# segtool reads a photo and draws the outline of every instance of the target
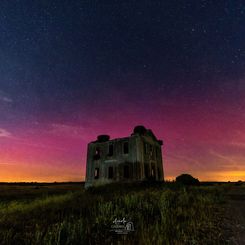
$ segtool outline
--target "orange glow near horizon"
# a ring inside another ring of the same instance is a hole
[[[78,171],[74,169],[72,172],[68,167],[65,169],[63,168],[62,170],[56,167],[46,166],[42,166],[38,165],[36,166],[32,166],[25,164],[17,165],[22,166],[18,168],[16,164],[0,163],[0,182],[67,182],[71,181],[76,182],[85,181],[85,170]],[[201,181],[215,181],[226,182],[228,181],[235,182],[240,180],[245,181],[245,171],[234,171],[212,172],[208,172],[202,173],[194,172],[190,173],[193,177],[197,178]],[[169,181],[173,181],[179,174],[175,176],[165,175],[165,180]]]
[[[76,169],[72,170],[67,167],[68,168],[63,168],[61,169],[57,167],[47,166],[34,165],[22,164],[6,164],[8,163],[2,164],[0,162],[0,182],[57,182],[82,181],[86,178],[82,175],[82,171],[78,172]]]

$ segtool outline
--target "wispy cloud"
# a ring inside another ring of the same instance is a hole
[[[228,156],[222,153],[217,152],[213,150],[210,150],[209,153],[213,156],[222,160],[226,162],[226,166],[228,162],[229,163],[232,164],[229,166],[233,166],[236,165],[237,162],[236,161],[233,156]]]
[[[14,163],[4,162],[0,162],[0,166],[5,166],[3,165],[9,166],[16,165]]]
[[[182,160],[181,161],[189,164],[190,163],[193,165],[195,165],[199,167],[200,166],[202,166],[200,162],[197,160],[188,156],[180,155],[167,154],[170,156],[170,157],[178,160]]]
[[[12,103],[13,101],[6,93],[0,90],[0,101],[7,103]]]
[[[91,134],[95,134],[93,130],[89,128],[85,128],[81,126],[72,126],[64,124],[57,124],[55,123],[51,125],[51,129],[49,132],[57,136],[63,136],[76,139],[80,139],[86,141],[87,141],[87,139],[91,137]]]
[[[70,149],[60,147],[56,147],[56,146],[50,144],[46,144],[38,143],[28,142],[24,140],[18,139],[20,140],[16,140],[15,143],[24,145],[37,148],[50,149],[52,150],[65,151],[65,152]]]
[[[243,142],[231,142],[231,143],[232,146],[236,146],[240,148],[245,148],[245,143]]]
[[[8,131],[2,128],[0,128],[0,138],[8,138],[12,137],[12,134]]]

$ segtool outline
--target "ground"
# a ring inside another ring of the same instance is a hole
[[[44,244],[125,244],[153,244],[231,244],[245,244],[245,183],[203,183],[199,186],[189,187],[176,185],[176,183],[132,185],[112,185],[84,190],[84,183],[43,184],[33,183],[31,184],[0,184],[0,244]],[[135,231],[125,235],[112,234],[110,230],[113,220],[123,218],[133,220],[135,227]]]
[[[225,222],[224,226],[230,236],[228,236],[227,240],[232,244],[245,244],[245,186],[243,185],[234,185],[228,187],[227,190],[226,194],[227,198],[227,202],[225,206]]]

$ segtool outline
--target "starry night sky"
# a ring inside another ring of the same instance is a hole
[[[156,136],[164,141],[163,152],[165,177],[171,179],[184,172],[190,173],[202,180],[245,180],[245,1],[195,1],[111,1],[45,0],[41,1],[23,0],[1,0],[0,5],[0,181],[75,181],[84,179],[85,172],[87,143],[95,139],[98,134],[109,134],[112,138],[130,135],[135,125],[142,124],[152,129]]]

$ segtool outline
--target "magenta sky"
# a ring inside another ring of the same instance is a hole
[[[161,98],[139,104],[128,101],[122,107],[113,105],[96,105],[81,110],[77,121],[66,123],[53,120],[53,122],[24,122],[18,126],[0,129],[0,175],[1,181],[79,181],[84,180],[86,159],[86,149],[87,143],[95,139],[100,134],[110,134],[112,138],[130,135],[134,126],[143,123],[147,128],[151,128],[158,138],[164,140],[163,151],[165,178],[171,179],[182,173],[190,173],[202,180],[245,180],[245,155],[244,112],[236,104],[226,103],[222,98],[217,102],[209,98],[208,103],[204,101],[195,105],[187,104],[185,100],[179,97],[179,102],[175,104]],[[123,100],[119,94],[111,101]],[[239,102],[244,105],[244,98]]]

